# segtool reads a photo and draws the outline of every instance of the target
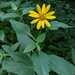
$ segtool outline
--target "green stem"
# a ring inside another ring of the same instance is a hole
[[[22,16],[17,9],[17,12],[22,22],[25,23]]]
[[[42,28],[41,28],[39,32],[39,36],[41,34]]]

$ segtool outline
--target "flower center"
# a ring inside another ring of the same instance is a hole
[[[45,19],[45,15],[44,14],[40,14],[39,17],[40,20],[44,20]]]

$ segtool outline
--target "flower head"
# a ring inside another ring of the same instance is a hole
[[[31,21],[31,24],[33,24],[37,22],[38,22],[36,28],[39,30],[41,27],[44,28],[46,24],[47,27],[50,27],[51,26],[47,19],[55,19],[57,17],[52,15],[56,12],[54,11],[48,12],[50,8],[50,5],[47,5],[47,7],[44,3],[42,6],[42,9],[37,3],[37,8],[38,14],[37,12],[30,10],[32,11],[28,11],[30,12],[29,16],[35,18],[35,19]]]

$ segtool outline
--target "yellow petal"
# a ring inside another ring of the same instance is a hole
[[[42,22],[42,28],[44,28],[44,21],[40,21]]]
[[[49,11],[50,7],[50,5],[48,5],[45,10],[45,14]]]
[[[44,21],[46,25],[46,26],[50,27],[50,23],[45,19],[45,21]]]
[[[43,4],[42,7],[42,13],[45,13],[45,4]]]
[[[37,24],[37,28],[36,26],[37,30],[39,30],[41,26],[41,22],[40,20]]]
[[[40,14],[41,12],[41,8],[37,3],[37,10]]]
[[[55,19],[57,17],[55,16],[47,16],[44,18],[49,19]]]
[[[37,14],[30,14],[28,15],[34,18],[38,18],[40,16]]]
[[[36,22],[40,19],[35,19],[31,21],[31,24],[37,23]]]
[[[46,16],[50,16],[54,14],[56,12],[54,11],[50,11],[52,12],[48,12],[46,15]]]
[[[37,12],[33,11],[28,11],[31,13],[29,14],[34,14],[39,15]]]

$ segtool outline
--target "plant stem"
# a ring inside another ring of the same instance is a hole
[[[17,9],[17,12],[22,22],[25,23],[22,16]]]

